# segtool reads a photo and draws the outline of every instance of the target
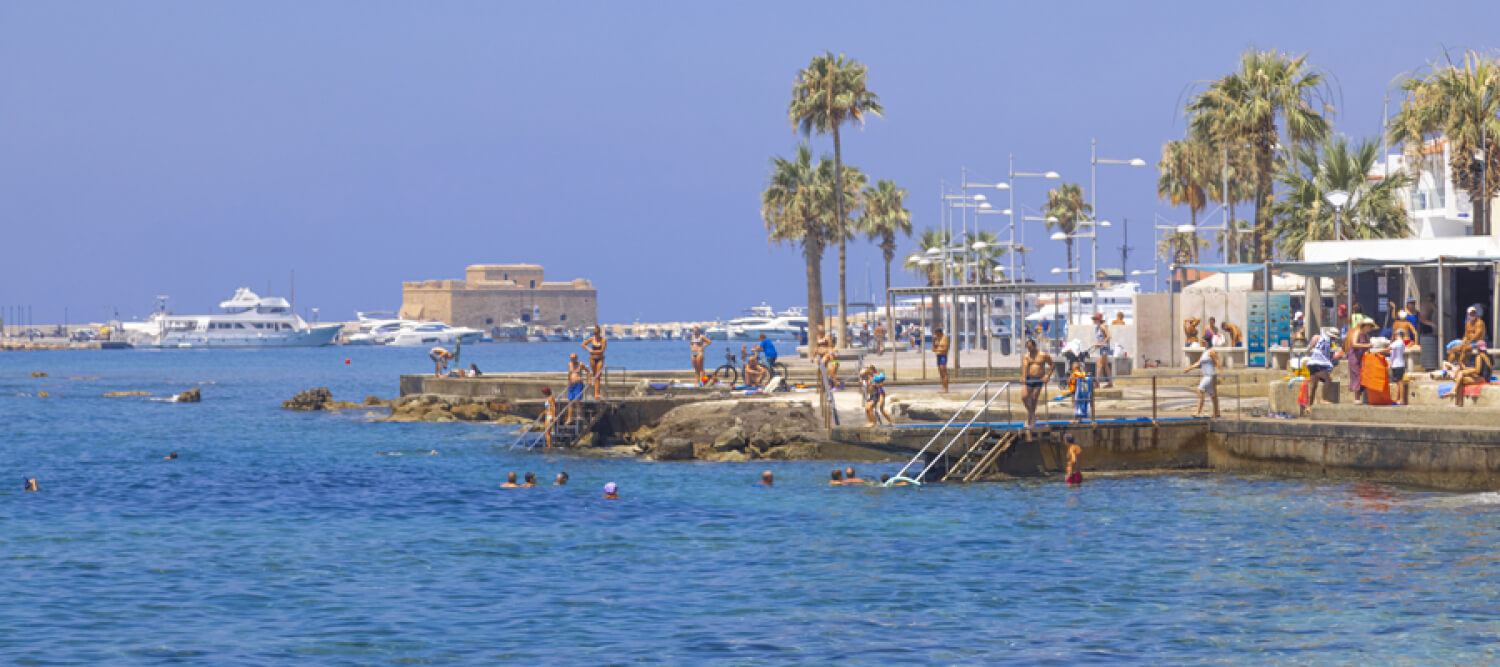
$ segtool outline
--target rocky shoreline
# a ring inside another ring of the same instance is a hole
[[[722,398],[679,404],[656,417],[644,420],[602,419],[595,429],[580,436],[568,449],[573,452],[623,456],[639,456],[656,461],[696,461],[813,460],[828,458],[823,450],[828,446],[814,406],[806,401]],[[532,423],[540,404],[535,400],[515,404],[502,400],[488,400],[430,394],[415,394],[392,399],[368,396],[360,403],[336,400],[326,387],[305,390],[280,404],[283,409],[300,412],[367,410],[371,422],[480,423],[523,427]]]

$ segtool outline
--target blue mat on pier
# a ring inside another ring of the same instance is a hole
[[[1149,424],[1153,421],[1147,416],[1137,418],[1124,418],[1102,419],[1082,424],[1076,424],[1069,421],[1040,421],[1035,425],[1040,426],[1058,425],[1067,426],[1071,425],[1076,426],[1087,424]],[[975,422],[973,426],[997,429],[1021,429],[1024,422]],[[891,426],[887,428],[908,429],[938,429],[943,427],[943,424],[900,424]],[[1204,421],[1202,419],[1186,417],[1156,419],[1157,423],[1164,422]],[[963,424],[955,423],[949,428],[962,428]]]

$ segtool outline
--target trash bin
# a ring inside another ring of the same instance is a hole
[[[1001,355],[1008,355],[1012,354],[1012,339],[1007,336],[999,339],[999,347]]]

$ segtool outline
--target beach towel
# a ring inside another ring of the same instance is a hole
[[[1365,353],[1362,360],[1360,377],[1362,386],[1366,389],[1366,402],[1371,405],[1390,405],[1392,402],[1390,394],[1389,369],[1389,362],[1384,356],[1371,353]]]
[[[1298,397],[1297,404],[1302,407],[1307,407],[1311,405],[1309,394],[1309,383],[1305,382],[1301,382],[1298,391]]]
[[[1083,377],[1076,379],[1076,388],[1073,395],[1074,399],[1074,417],[1078,419],[1089,419],[1089,409],[1092,393],[1092,378]]]

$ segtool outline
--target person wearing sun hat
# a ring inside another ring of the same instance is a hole
[[[1376,325],[1374,320],[1363,317],[1349,335],[1348,348],[1348,355],[1350,386],[1351,393],[1355,393],[1355,402],[1361,404],[1365,403],[1365,389],[1362,381],[1363,363],[1363,355],[1371,350],[1370,332]]]
[[[1472,345],[1478,342],[1483,341],[1486,337],[1486,327],[1482,318],[1482,313],[1478,305],[1470,305],[1467,310],[1462,341]]]

